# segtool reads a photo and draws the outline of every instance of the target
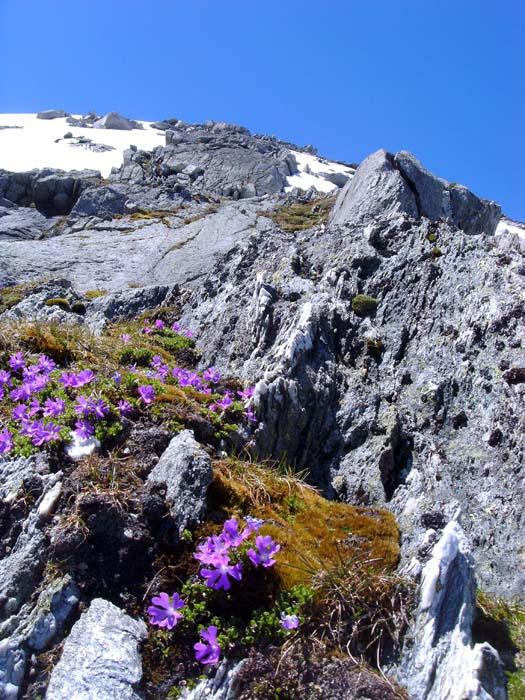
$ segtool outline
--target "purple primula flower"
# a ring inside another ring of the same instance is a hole
[[[213,535],[213,536],[206,538],[206,540],[198,545],[194,558],[204,564],[215,566],[227,552],[230,547],[230,543],[225,539],[223,535]]]
[[[158,369],[159,367],[163,365],[163,359],[160,355],[156,354],[158,355],[154,355],[151,361],[151,365],[154,369]]]
[[[38,421],[38,427],[33,429],[32,442],[35,446],[42,446],[46,443],[60,439],[60,427],[50,423],[46,426],[42,421]]]
[[[256,537],[255,544],[257,548],[257,552],[252,548],[248,550],[247,554],[250,559],[256,566],[261,565],[266,568],[274,565],[277,562],[272,557],[280,551],[280,545],[277,545],[270,536],[259,536]]]
[[[163,383],[164,383],[169,373],[170,369],[168,365],[166,364],[167,365],[162,365],[157,368],[157,371],[154,377]]]
[[[24,404],[18,404],[12,411],[12,419],[16,421],[21,421],[28,418],[28,407]]]
[[[226,410],[233,402],[232,397],[231,399],[231,394],[228,390],[221,400],[220,400],[216,402],[216,406],[222,409],[222,410]]]
[[[77,382],[76,386],[80,387],[85,385],[93,381],[95,377],[95,375],[93,371],[89,369],[85,369],[78,373],[76,378]]]
[[[216,556],[213,565],[215,569],[201,569],[200,574],[206,581],[206,586],[217,590],[221,589],[228,590],[231,586],[229,576],[239,581],[242,577],[242,563],[231,565],[229,556],[226,554]]]
[[[41,411],[41,406],[39,401],[37,398],[33,398],[30,403],[29,406],[28,414],[31,418],[32,417],[39,413],[40,409]]]
[[[24,368],[26,363],[25,362],[24,356],[22,352],[18,352],[10,357],[9,362],[10,367],[15,371],[19,370]]]
[[[248,406],[248,407],[244,414],[249,422],[253,422],[257,423],[258,421],[257,417],[253,411],[252,406]]]
[[[199,642],[194,645],[194,648],[196,652],[195,656],[196,660],[204,664],[214,664],[218,663],[221,653],[221,649],[217,641],[217,627],[212,625],[205,630],[203,630],[199,633],[206,643]]]
[[[130,403],[128,401],[124,400],[120,400],[118,404],[118,409],[121,415],[127,415],[132,412],[132,407]]]
[[[130,335],[131,334],[125,333],[120,336],[120,339],[126,344],[130,341],[131,337]]]
[[[184,607],[185,603],[180,597],[178,593],[174,593],[171,598],[167,593],[161,592],[159,595],[152,598],[152,604],[148,609],[148,613],[150,617],[150,623],[171,630],[178,622],[183,617],[182,613],[176,612]]]
[[[251,532],[249,528],[246,528],[243,532],[239,532],[239,523],[235,518],[231,518],[224,523],[222,536],[226,542],[228,542],[231,547],[237,547],[249,536]]]
[[[44,417],[57,417],[61,415],[65,412],[65,401],[59,398],[53,399],[50,398],[45,401],[43,413]]]
[[[287,630],[297,629],[299,626],[299,618],[294,614],[288,614],[282,613],[280,623],[283,628]]]
[[[37,393],[44,389],[47,385],[49,383],[50,379],[49,375],[43,374],[38,374],[29,384],[30,391],[33,393]]]
[[[0,386],[12,386],[11,376],[10,372],[9,372],[5,370],[0,370]]]
[[[109,412],[109,407],[101,398],[96,401],[91,401],[90,403],[91,411],[95,417],[99,419],[103,419]]]
[[[31,396],[32,391],[30,385],[26,384],[23,384],[10,391],[10,398],[14,401],[24,401],[28,400]]]
[[[183,330],[183,335],[184,335],[189,338],[193,338],[194,337],[194,333],[193,332],[189,330],[185,330],[184,332]]]
[[[94,432],[93,426],[86,420],[80,420],[75,423],[75,428],[76,428],[74,432],[78,438],[82,440],[86,440],[93,436]]]
[[[203,374],[203,379],[208,382],[216,384],[220,381],[221,377],[220,373],[213,366],[205,370]]]
[[[238,396],[245,400],[250,398],[253,396],[255,388],[254,386],[251,386],[246,389],[241,391],[237,391]]]
[[[22,375],[23,381],[28,383],[35,379],[35,377],[39,375],[39,370],[37,366],[25,366],[22,371]]]
[[[121,382],[122,376],[120,373],[116,372],[112,375],[112,379],[114,383],[115,383],[117,387],[120,386]]]
[[[78,386],[78,383],[76,374],[72,372],[71,373],[63,372],[59,378],[58,381],[62,383],[65,388],[70,387],[74,388]]]
[[[36,366],[42,373],[48,374],[57,366],[54,360],[50,358],[45,355],[41,355],[39,358]]]
[[[182,329],[180,325],[176,322],[175,321],[172,325],[172,330],[176,332],[180,332]]]
[[[154,323],[155,328],[160,329],[164,329],[165,325],[163,321],[161,319],[157,319]]]
[[[12,439],[13,435],[7,429],[3,429],[5,430],[0,431],[0,455],[6,454],[12,450],[14,444]]]
[[[191,385],[190,380],[190,375],[188,371],[186,370],[180,370],[177,377],[179,385],[179,386],[184,387],[189,386]]]
[[[89,415],[92,411],[92,404],[91,400],[86,397],[81,395],[77,397],[77,402],[74,406],[74,410],[78,415],[85,416]]]
[[[155,393],[154,388],[150,385],[143,385],[138,387],[138,391],[140,398],[146,405],[152,403],[155,398]]]
[[[246,516],[244,519],[246,523],[248,528],[253,532],[259,532],[260,529],[264,522],[263,520],[249,516]]]
[[[154,331],[153,330],[150,326],[146,326],[143,328],[143,332],[146,334],[150,334]]]
[[[32,438],[37,433],[40,428],[40,424],[37,420],[32,422],[25,418],[21,422],[21,426],[18,433]]]

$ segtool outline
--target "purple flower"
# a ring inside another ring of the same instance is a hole
[[[209,537],[202,543],[197,546],[197,553],[194,554],[194,558],[204,564],[216,566],[221,557],[227,554],[230,544],[221,534],[220,536],[214,535]]]
[[[176,322],[175,321],[172,325],[172,327],[173,331],[177,332],[181,332],[182,329],[180,325]]]
[[[76,386],[80,387],[85,385],[91,382],[96,377],[93,371],[89,369],[86,369],[79,372],[76,378],[76,382],[77,382]]]
[[[126,344],[130,341],[131,337],[130,335],[131,334],[125,333],[120,336],[120,339]]]
[[[28,407],[24,404],[18,404],[12,411],[12,419],[16,421],[21,421],[28,418]]]
[[[109,412],[109,408],[105,402],[101,398],[96,401],[91,401],[90,404],[91,411],[97,419],[103,419]]]
[[[183,616],[178,610],[184,607],[184,602],[180,597],[178,593],[174,593],[171,598],[167,593],[161,591],[160,595],[152,598],[152,604],[148,609],[148,613],[150,617],[150,623],[171,630]]]
[[[252,397],[254,393],[255,387],[251,386],[246,389],[241,391],[237,392],[238,396],[242,398],[243,399],[248,399]]]
[[[203,375],[203,379],[208,382],[216,384],[220,381],[221,377],[220,373],[213,366],[204,371]]]
[[[127,415],[132,412],[132,407],[130,403],[128,401],[124,400],[120,400],[118,404],[118,409],[121,415]]]
[[[229,556],[226,554],[221,555],[217,555],[213,563],[215,569],[201,569],[200,574],[206,581],[206,586],[217,590],[221,589],[228,590],[231,586],[229,576],[237,580],[241,580],[242,576],[242,564],[238,563],[234,565],[231,565]]]
[[[230,392],[226,392],[225,396],[221,400],[217,401],[215,405],[220,408],[224,410],[226,410],[233,402]]]
[[[38,360],[37,365],[36,365],[38,369],[46,374],[48,374],[56,367],[56,363],[50,358],[45,355],[41,355]]]
[[[203,630],[199,633],[206,643],[199,642],[194,645],[194,648],[196,652],[195,656],[196,660],[204,664],[216,664],[218,661],[221,653],[221,649],[217,641],[217,627],[212,625],[207,628],[207,630]]]
[[[155,328],[160,329],[164,329],[165,325],[163,321],[161,319],[157,319],[154,323]]]
[[[36,446],[42,446],[46,443],[60,439],[60,427],[50,423],[46,426],[44,425],[42,421],[39,421],[37,427],[33,427],[32,443]]]
[[[143,385],[138,387],[138,392],[141,399],[146,405],[151,403],[155,398],[155,393],[154,388],[150,385]]]
[[[33,393],[37,393],[46,387],[50,380],[49,375],[42,374],[38,374],[29,384],[30,391]]]
[[[154,331],[153,330],[150,326],[146,326],[143,328],[143,332],[146,334],[150,334]]]
[[[45,401],[43,413],[44,417],[57,417],[63,414],[65,410],[65,401],[59,398],[55,399],[50,398]]]
[[[280,545],[275,544],[271,536],[257,536],[255,543],[258,551],[257,552],[252,548],[248,550],[247,554],[251,561],[256,565],[261,565],[266,568],[275,564],[276,560],[271,558],[280,551]]]
[[[194,333],[193,332],[189,330],[185,330],[184,332],[183,330],[183,335],[184,335],[189,338],[193,338],[194,337]]]
[[[74,406],[74,410],[78,415],[85,416],[89,415],[92,411],[92,403],[87,397],[83,396],[77,396],[77,402]]]
[[[239,522],[234,518],[225,521],[223,528],[223,537],[226,542],[228,542],[231,547],[238,547],[250,534],[250,529],[246,528],[241,534],[239,531]]]
[[[74,432],[78,438],[82,440],[86,440],[93,436],[94,432],[93,426],[86,420],[80,420],[75,423],[75,428],[76,428]]]
[[[58,381],[64,385],[64,388],[69,387],[74,388],[78,386],[77,380],[77,376],[73,372],[69,373],[64,371],[59,378]]]
[[[11,379],[11,375],[8,371],[4,370],[0,370],[0,386],[5,386],[3,385],[11,386],[12,384]]]
[[[10,367],[15,371],[21,369],[25,368],[25,361],[24,356],[22,352],[18,352],[10,357],[9,362]]]
[[[30,385],[26,384],[22,384],[14,389],[10,392],[10,398],[14,401],[24,401],[28,400],[31,396],[32,391]]]
[[[257,417],[253,411],[252,406],[248,406],[247,410],[245,411],[245,415],[248,421],[257,423],[258,421]]]
[[[9,453],[13,447],[12,433],[5,429],[0,432],[0,455]]]
[[[120,386],[121,382],[122,376],[120,373],[116,372],[112,375],[112,379],[116,385],[116,386]]]
[[[283,628],[288,630],[295,629],[299,628],[299,618],[294,614],[289,614],[281,613],[281,619],[280,623]]]
[[[259,532],[260,529],[264,522],[263,520],[249,516],[246,516],[244,519],[246,523],[249,530],[253,532]]]
[[[28,414],[31,418],[32,417],[39,413],[40,409],[41,411],[41,406],[39,401],[37,398],[33,398],[30,403],[29,408]]]

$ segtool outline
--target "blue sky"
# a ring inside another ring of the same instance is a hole
[[[226,120],[303,145],[311,143],[326,157],[356,162],[378,148],[411,150],[433,173],[468,186],[477,194],[498,201],[507,215],[525,221],[525,0],[262,0],[90,0],[84,3],[59,0],[0,0],[0,112],[29,112],[58,107],[73,113],[116,110],[127,116],[152,120],[175,116],[186,121]]]

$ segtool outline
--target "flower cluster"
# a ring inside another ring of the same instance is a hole
[[[250,562],[253,566],[272,567],[276,562],[275,557],[280,550],[280,545],[276,544],[270,536],[263,536],[258,534],[264,521],[251,517],[246,517],[243,526],[234,518],[225,521],[221,534],[210,536],[198,545],[194,557],[202,566],[200,573],[206,587],[215,590],[229,590],[232,585],[232,580],[241,581],[243,574],[243,567]],[[171,597],[166,593],[162,593],[152,599],[152,604],[148,609],[151,624],[172,629],[185,614],[177,611],[185,607],[185,603],[176,592]],[[212,625],[200,632],[204,642],[199,642],[194,645],[196,659],[204,664],[216,664],[220,657],[221,649],[217,639],[217,627]],[[297,616],[283,613],[280,623],[283,629],[295,629],[299,623]],[[254,547],[246,548],[247,540],[255,534]]]

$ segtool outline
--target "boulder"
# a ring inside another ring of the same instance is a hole
[[[93,123],[93,128],[102,129],[127,130],[132,130],[134,127],[134,123],[116,112],[111,112]]]
[[[69,116],[69,114],[62,110],[47,110],[37,113],[37,119],[48,120],[52,120],[58,118],[64,118]]]
[[[338,195],[330,217],[330,224],[356,224],[363,223],[377,216],[386,217],[402,213],[415,218],[419,215],[415,196],[408,184],[396,167],[392,155],[384,150],[379,150],[366,158],[359,166],[353,178],[347,182]]]
[[[147,636],[146,626],[142,620],[134,620],[110,602],[97,598],[92,601],[90,607],[75,624],[66,640],[60,660],[52,672],[46,694],[46,700],[94,700],[141,700],[142,694],[139,690],[139,685],[142,675],[142,667],[139,649],[139,645]]]
[[[449,200],[445,195],[448,183],[445,181],[435,176],[423,167],[419,161],[409,151],[401,151],[396,154],[394,159],[396,167],[400,170],[404,178],[411,184],[416,195],[419,212],[420,216],[425,216],[433,220],[437,219],[450,213],[446,211]]]
[[[213,475],[210,457],[195,440],[192,431],[185,430],[174,437],[156,465],[149,475],[147,481],[151,487],[160,485],[166,488],[166,499],[169,505],[171,514],[176,524],[177,533],[179,537],[188,526],[194,526],[201,520],[205,513],[207,488],[211,483]]]

